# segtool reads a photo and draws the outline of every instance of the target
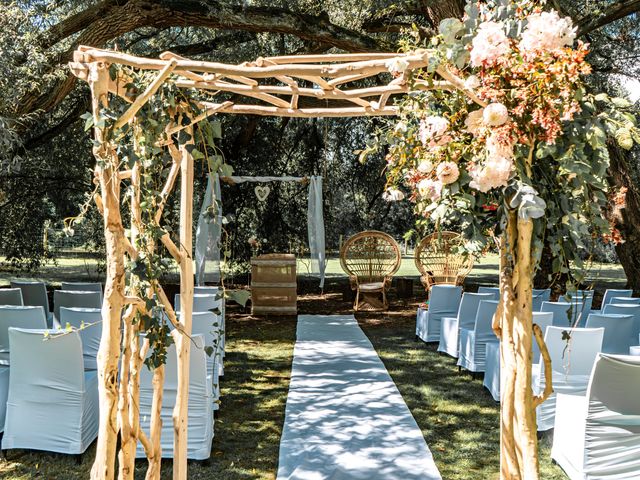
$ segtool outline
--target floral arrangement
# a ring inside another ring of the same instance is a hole
[[[424,52],[429,58],[429,66],[420,70],[407,70],[407,63],[395,59],[387,65],[391,75],[412,85],[413,93],[398,103],[399,118],[378,135],[378,143],[362,151],[361,158],[383,145],[387,146],[387,167],[388,187],[383,197],[391,201],[404,199],[406,190],[423,222],[457,225],[469,240],[467,250],[480,252],[490,238],[504,230],[509,212],[514,211],[522,219],[537,219],[533,244],[535,257],[540,258],[545,235],[552,244],[556,272],[566,271],[571,263],[581,269],[580,252],[586,248],[584,237],[599,235],[617,238],[601,215],[608,200],[605,174],[608,166],[607,137],[615,138],[621,147],[627,149],[640,140],[635,118],[628,110],[630,103],[623,99],[588,93],[582,78],[592,70],[586,60],[588,44],[576,40],[576,29],[570,20],[529,1],[515,3],[504,0],[493,2],[468,2],[463,20],[447,19],[440,23],[439,35],[422,45],[411,32],[401,45],[406,52]]]

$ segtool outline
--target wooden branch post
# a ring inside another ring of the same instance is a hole
[[[120,209],[120,181],[118,175],[118,163],[115,152],[111,145],[105,141],[103,128],[96,128],[94,134],[98,145],[93,148],[97,163],[97,175],[100,186],[103,211],[106,246],[107,266],[104,301],[102,307],[102,335],[97,360],[100,413],[98,438],[95,459],[91,472],[91,480],[113,480],[114,474],[117,436],[118,432],[117,412],[118,400],[118,365],[120,354],[121,332],[120,334],[121,316],[124,303],[125,274],[124,263],[124,231]],[[90,64],[89,80],[92,96],[92,111],[95,125],[99,122],[101,108],[107,106],[109,74],[107,65],[97,62]]]
[[[192,216],[193,194],[193,159],[185,145],[181,145],[181,186],[180,209],[180,278],[181,284],[180,288],[181,306],[180,323],[182,327],[183,333],[175,336],[178,366],[178,380],[176,404],[173,411],[174,439],[173,480],[187,480],[187,441],[189,378],[190,338],[192,327],[192,314],[194,287],[194,275],[192,255]],[[186,131],[191,137],[188,143],[193,144],[193,128],[189,127]]]

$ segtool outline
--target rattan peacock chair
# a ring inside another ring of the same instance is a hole
[[[421,281],[427,292],[434,284],[441,284],[462,285],[466,277],[473,267],[474,257],[465,253],[462,249],[463,240],[460,234],[448,231],[434,233],[422,239],[415,250],[414,256],[415,264],[421,275]]]
[[[399,246],[391,236],[385,233],[377,231],[363,231],[351,237],[343,244],[340,254],[340,260],[342,268],[349,276],[352,289],[356,291],[356,296],[354,304],[354,310],[382,311],[388,308],[386,293],[390,286],[392,277],[400,267],[402,258]]]

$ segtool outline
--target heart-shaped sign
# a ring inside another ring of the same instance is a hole
[[[259,201],[264,202],[267,198],[270,192],[270,188],[267,186],[256,186],[254,191],[255,191],[256,196]]]

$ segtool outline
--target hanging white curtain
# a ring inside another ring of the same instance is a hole
[[[199,216],[196,234],[195,250],[196,270],[196,285],[203,285],[207,282],[220,282],[220,248],[222,220],[222,213],[221,194],[219,176],[216,174],[209,174],[207,186]],[[211,215],[211,207],[213,210],[213,215]]]
[[[218,174],[210,174],[208,180],[207,188],[200,212],[196,234],[195,250],[196,270],[196,285],[203,285],[207,282],[220,282],[220,248],[222,217],[220,180]],[[324,282],[326,261],[325,256],[325,234],[323,212],[322,177],[314,176],[309,178],[308,217],[308,238],[312,273],[320,276],[320,287],[323,288]],[[262,183],[275,181],[288,182],[302,182],[304,177],[271,177],[231,176],[226,178],[236,184],[248,182],[255,183]],[[213,206],[214,216],[207,212]]]
[[[323,215],[322,176],[311,176],[309,185],[308,208],[308,239],[310,252],[311,266],[312,273],[320,276],[320,288],[324,287],[325,268],[326,264],[325,259],[325,233]]]

